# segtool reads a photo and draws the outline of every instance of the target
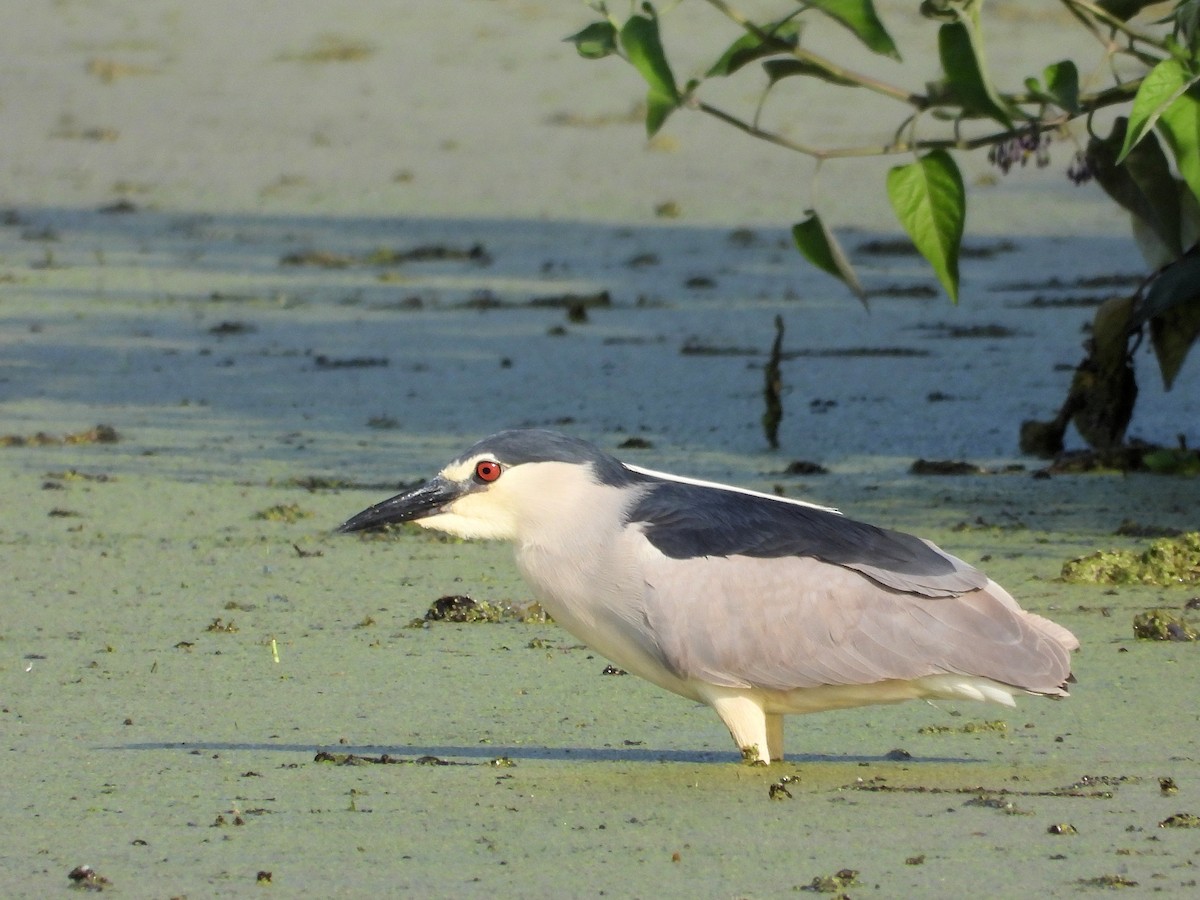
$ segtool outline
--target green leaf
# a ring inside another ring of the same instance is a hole
[[[864,44],[873,52],[899,60],[900,54],[894,42],[876,13],[873,0],[809,0],[807,6],[820,10],[850,30]]]
[[[917,248],[929,263],[952,301],[957,304],[959,282],[958,259],[965,219],[966,195],[960,172],[952,157],[945,150],[935,150],[910,164],[890,169],[887,179],[887,193],[895,214]]]
[[[1179,61],[1173,58],[1169,58],[1159,63],[1145,76],[1133,102],[1124,144],[1116,162],[1121,163],[1136,144],[1154,127],[1160,116],[1194,84],[1200,80],[1200,76],[1190,74]]]
[[[808,76],[817,78],[833,84],[850,87],[858,87],[862,84],[822,65],[815,61],[795,59],[781,59],[779,60],[767,60],[762,64],[771,85],[784,78],[795,76]]]
[[[793,240],[798,250],[811,264],[842,281],[856,296],[867,307],[866,296],[854,270],[846,257],[834,235],[827,229],[817,213],[809,209],[807,219],[794,225],[792,229]]]
[[[967,116],[990,118],[1012,129],[1012,116],[986,76],[981,38],[977,27],[969,27],[965,21],[960,20],[940,27],[938,37],[940,59],[951,91]]]
[[[610,21],[601,21],[590,24],[580,31],[564,39],[574,44],[579,55],[586,59],[600,59],[613,54],[617,52],[617,32],[615,27]]]
[[[1176,7],[1169,19],[1173,19],[1173,38],[1180,40],[1187,47],[1192,49],[1194,54],[1197,49],[1197,37],[1200,33],[1200,0],[1183,0]]]
[[[762,58],[786,52],[797,45],[801,26],[798,20],[792,19],[761,29],[771,36],[772,40],[763,40],[753,33],[746,33],[730,45],[724,53],[705,73],[705,77],[730,76],[749,63]]]
[[[1074,63],[1068,59],[1047,67],[1043,73],[1046,83],[1046,88],[1035,78],[1027,78],[1025,82],[1028,92],[1041,102],[1055,105],[1072,115],[1080,113],[1078,72]]]
[[[1065,111],[1073,114],[1079,112],[1079,81],[1077,67],[1071,60],[1064,60],[1046,67],[1043,74],[1049,95],[1053,98],[1053,102]]]
[[[1196,199],[1200,202],[1200,98],[1197,87],[1193,87],[1162,112],[1158,126],[1173,154],[1178,171]]]
[[[1164,269],[1148,290],[1139,309],[1139,324],[1149,319],[1151,340],[1166,390],[1171,388],[1189,350],[1200,335],[1200,255],[1194,252]]]
[[[661,43],[657,18],[650,4],[644,4],[645,14],[635,14],[628,19],[619,32],[620,43],[630,61],[648,84],[646,128],[648,136],[653,136],[661,127],[669,115],[680,105],[681,97]]]
[[[1119,148],[1125,145],[1128,123],[1124,117],[1118,117],[1108,138],[1093,138],[1089,143],[1087,152],[1097,181],[1109,196],[1145,225],[1162,244],[1172,259],[1182,254],[1180,194],[1176,180],[1171,173],[1168,162],[1153,132],[1148,132],[1142,140],[1133,147],[1122,162],[1117,162]]]

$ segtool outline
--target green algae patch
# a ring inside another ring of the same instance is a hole
[[[298,504],[292,503],[290,504],[278,504],[259,511],[254,514],[254,519],[292,524],[312,516],[312,512],[301,508]]]
[[[1191,532],[1179,536],[1155,540],[1143,551],[1110,550],[1097,552],[1069,561],[1062,566],[1061,579],[1068,582],[1127,585],[1142,584],[1163,586],[1200,583],[1200,532]]]
[[[1135,637],[1142,640],[1175,641],[1185,642],[1196,641],[1200,635],[1195,628],[1190,625],[1182,618],[1164,609],[1156,608],[1135,615],[1133,619],[1133,632]]]

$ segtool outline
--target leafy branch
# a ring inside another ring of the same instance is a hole
[[[959,298],[958,262],[966,217],[967,194],[954,154],[986,150],[991,161],[1006,173],[1016,163],[1048,163],[1045,147],[1077,120],[1086,123],[1087,142],[1066,173],[1077,183],[1093,180],[1133,217],[1135,231],[1156,272],[1155,286],[1133,298],[1103,353],[1127,360],[1129,343],[1148,326],[1168,389],[1189,347],[1200,337],[1200,286],[1195,279],[1170,276],[1172,266],[1196,267],[1190,250],[1200,232],[1200,0],[1178,0],[1169,16],[1155,21],[1138,21],[1152,0],[1059,0],[1059,5],[1101,45],[1103,61],[1085,80],[1071,58],[1050,62],[1038,74],[1023,78],[1022,90],[1002,90],[993,79],[986,60],[983,0],[923,0],[919,11],[930,23],[941,77],[917,89],[867,74],[804,45],[804,26],[816,16],[850,31],[863,52],[900,62],[901,53],[871,0],[776,0],[777,16],[757,21],[726,0],[704,0],[728,20],[737,35],[700,76],[679,84],[666,49],[659,12],[647,1],[619,20],[602,1],[590,5],[601,17],[567,39],[587,59],[618,57],[635,67],[647,85],[645,126],[649,137],[657,133],[677,110],[695,110],[760,140],[820,161],[903,154],[914,158],[889,170],[884,188],[898,220],[954,302]],[[766,99],[781,82],[795,78],[815,80],[849,92],[866,91],[897,104],[898,124],[887,141],[850,146],[822,146],[765,126],[759,121]],[[791,231],[798,251],[814,265],[840,280],[861,299],[865,296],[852,265],[818,212],[810,208]],[[703,97],[707,82],[754,74],[765,79],[752,115],[732,113]],[[1112,107],[1128,107],[1106,135],[1096,133],[1096,114]],[[1122,438],[1128,414],[1105,433]],[[1103,443],[1101,429],[1088,440]],[[681,0],[670,11],[682,15]],[[1081,86],[1101,82],[1095,91]]]

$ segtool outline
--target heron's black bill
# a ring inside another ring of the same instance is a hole
[[[372,506],[355,515],[337,528],[339,533],[351,533],[380,527],[390,524],[416,520],[436,513],[459,496],[460,492],[457,486],[439,476],[420,486],[404,492]]]

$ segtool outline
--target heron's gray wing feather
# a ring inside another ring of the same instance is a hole
[[[648,550],[644,567],[646,617],[665,660],[681,676],[726,686],[786,690],[824,685],[849,685],[950,673],[981,676],[1036,692],[1057,694],[1069,674],[1069,645],[1018,608],[1001,590],[978,589],[954,598],[932,598],[888,589],[853,570],[805,557],[770,559],[739,557],[676,560]]]
[[[859,571],[880,584],[901,591],[943,598],[983,587],[989,580],[979,571],[916,536],[881,528],[848,518],[828,510],[719,487],[649,478],[641,485],[638,500],[629,508],[626,524],[640,527],[646,538],[661,554],[674,559],[744,556],[758,558],[809,557]]]

